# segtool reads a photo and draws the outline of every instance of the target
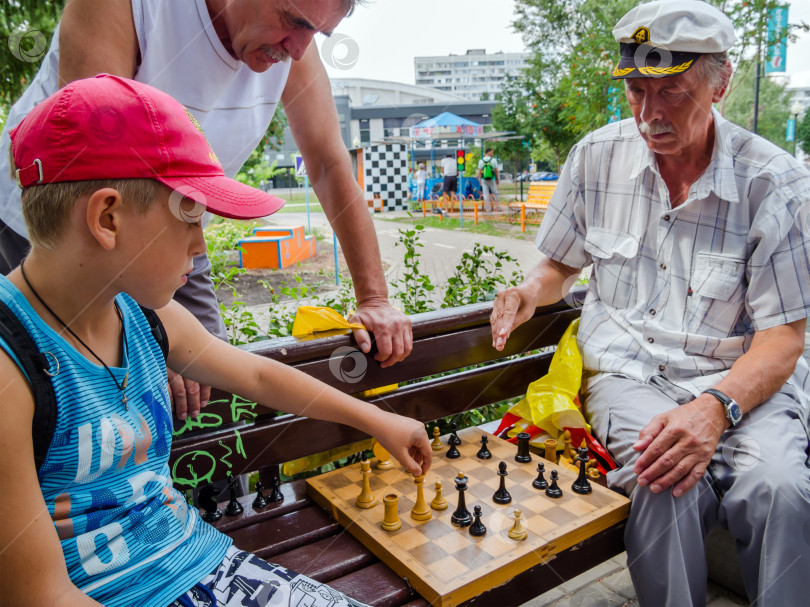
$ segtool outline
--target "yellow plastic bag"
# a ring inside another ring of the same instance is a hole
[[[513,429],[508,432],[509,437],[526,431],[533,436],[530,443],[541,448],[546,437],[555,439],[562,445],[561,436],[565,428],[580,428],[590,434],[590,427],[584,419],[577,396],[580,389],[583,363],[576,342],[579,319],[575,319],[568,327],[562,337],[550,364],[548,373],[528,386],[526,396],[509,410],[502,421],[501,429],[514,425]]]
[[[297,310],[292,332],[293,337],[300,337],[314,334],[315,332],[328,331],[338,329],[365,329],[364,325],[357,323],[350,323],[337,312],[331,308],[314,306],[300,306]]]

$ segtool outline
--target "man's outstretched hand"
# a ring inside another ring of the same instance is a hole
[[[412,327],[410,318],[400,311],[393,308],[387,299],[367,301],[359,305],[356,312],[348,321],[362,323],[368,330],[354,329],[354,337],[362,352],[367,353],[371,350],[371,338],[369,334],[373,332],[378,352],[373,357],[380,362],[383,368],[391,366],[405,359],[411,352],[413,344]]]

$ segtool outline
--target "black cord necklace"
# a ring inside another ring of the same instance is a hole
[[[111,370],[103,360],[58,316],[44,301],[31,284],[24,269],[25,260],[23,260],[20,266],[22,276],[26,284],[33,294],[46,310],[98,361],[104,368],[113,380],[120,392],[122,397],[122,402],[128,411],[128,400],[125,392],[128,380],[128,369],[122,383],[118,382]],[[117,302],[114,302],[115,309],[121,323],[122,337],[125,357],[128,358],[128,353],[127,342],[123,319],[119,308]]]

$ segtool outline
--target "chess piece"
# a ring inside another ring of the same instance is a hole
[[[498,489],[493,496],[493,501],[496,503],[501,505],[510,503],[512,500],[511,496],[505,488],[505,477],[508,475],[506,462],[502,461],[499,464],[498,474],[500,478],[500,483]]]
[[[556,470],[552,470],[551,475],[551,484],[547,487],[545,492],[548,497],[555,498],[560,498],[563,494],[557,483],[558,479],[558,474]]]
[[[548,483],[544,477],[544,463],[540,462],[537,467],[538,474],[537,478],[533,481],[532,485],[537,489],[542,490],[548,488]]]
[[[529,452],[529,443],[531,436],[529,433],[522,432],[517,435],[518,441],[518,449],[514,459],[520,463],[527,463],[531,462],[531,456]]]
[[[241,514],[244,510],[237,498],[236,493],[235,480],[233,476],[229,474],[228,477],[229,502],[226,508],[225,513],[226,516],[235,516]]]
[[[557,462],[557,441],[554,439],[546,439],[544,442],[545,449],[545,453],[544,458],[556,464]]]
[[[595,480],[599,479],[601,475],[597,467],[595,460],[589,460],[586,466],[586,472],[589,478]]]
[[[411,511],[410,515],[414,520],[423,521],[428,520],[432,517],[432,513],[424,497],[424,475],[414,476],[414,482],[416,486],[417,495],[415,504]]]
[[[448,444],[450,445],[450,449],[447,451],[446,456],[447,458],[454,459],[460,457],[460,453],[457,448],[455,440],[460,440],[458,439],[454,439],[452,434],[448,440]]]
[[[218,509],[217,498],[219,492],[214,485],[209,483],[200,490],[197,497],[197,501],[198,507],[203,509],[203,513],[200,517],[205,521],[210,523],[216,521],[222,518],[222,511]]]
[[[572,485],[572,490],[576,493],[584,495],[588,494],[592,492],[592,488],[586,474],[586,465],[589,460],[588,453],[588,449],[583,440],[583,445],[578,450],[578,455],[577,460],[579,464],[579,473],[577,478]]]
[[[576,453],[572,446],[571,434],[569,430],[565,430],[563,434],[563,457],[567,458],[572,464],[575,464]]]
[[[525,540],[528,534],[522,523],[522,513],[520,509],[516,509],[514,512],[514,523],[512,527],[508,532],[508,536],[512,539],[518,541]]]
[[[481,438],[481,446],[479,450],[476,454],[477,458],[486,460],[491,458],[491,453],[488,448],[488,438],[485,433]]]
[[[257,481],[255,488],[256,492],[256,496],[252,503],[252,507],[258,510],[266,507],[269,503],[263,494],[263,485],[261,481]]]
[[[398,507],[398,496],[394,494],[388,494],[383,497],[384,509],[384,517],[381,526],[383,530],[390,532],[395,531],[401,528],[401,520],[399,519],[397,507]]]
[[[448,439],[448,444],[452,444],[456,446],[460,445],[461,441],[457,434],[457,423],[453,422],[451,425],[451,434]]]
[[[467,486],[468,480],[462,472],[459,472],[457,477],[454,479],[456,488],[458,492],[458,505],[456,510],[451,517],[452,524],[459,527],[468,527],[472,522],[472,515],[466,508],[464,492],[467,490]]]
[[[267,499],[271,503],[277,503],[283,501],[283,496],[280,490],[280,479],[277,475],[272,478],[271,492]]]
[[[434,438],[431,444],[432,451],[442,451],[443,447],[439,437],[440,435],[440,430],[438,426],[434,426],[433,430],[433,434]]]
[[[448,505],[447,501],[443,498],[442,491],[442,485],[441,481],[436,481],[434,486],[436,494],[430,505],[433,509],[438,510],[442,510],[447,509]]]
[[[363,475],[361,492],[355,503],[357,507],[364,509],[372,508],[377,503],[375,496],[371,493],[370,486],[370,474],[371,476],[370,463],[366,458],[361,461],[361,474]]]
[[[378,460],[374,468],[381,470],[387,470],[393,468],[394,466],[389,453],[384,447],[375,440],[372,449],[374,455]]]
[[[476,537],[480,537],[485,535],[487,530],[483,523],[481,522],[482,510],[480,505],[476,505],[474,508],[474,520],[470,526],[469,532],[472,536]]]

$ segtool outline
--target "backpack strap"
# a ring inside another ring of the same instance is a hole
[[[141,305],[140,307],[150,327],[153,337],[160,347],[165,361],[168,357],[169,347],[168,337],[162,322],[155,311]]]
[[[35,406],[32,427],[32,433],[35,463],[38,472],[45,459],[56,428],[57,414],[56,397],[50,375],[57,373],[58,369],[51,370],[51,363],[57,360],[51,355],[41,352],[23,324],[4,302],[0,301],[0,335],[17,358],[28,379],[32,389]]]
[[[41,352],[31,336],[19,319],[4,302],[0,301],[0,335],[17,358],[28,379],[32,389],[35,407],[32,425],[32,433],[35,464],[38,473],[46,457],[55,431],[57,419],[57,406],[56,397],[51,377],[58,372],[58,367],[51,371],[51,363],[56,361],[55,356]],[[143,313],[150,327],[153,337],[160,347],[165,361],[168,354],[168,338],[162,323],[154,310],[140,306]]]

